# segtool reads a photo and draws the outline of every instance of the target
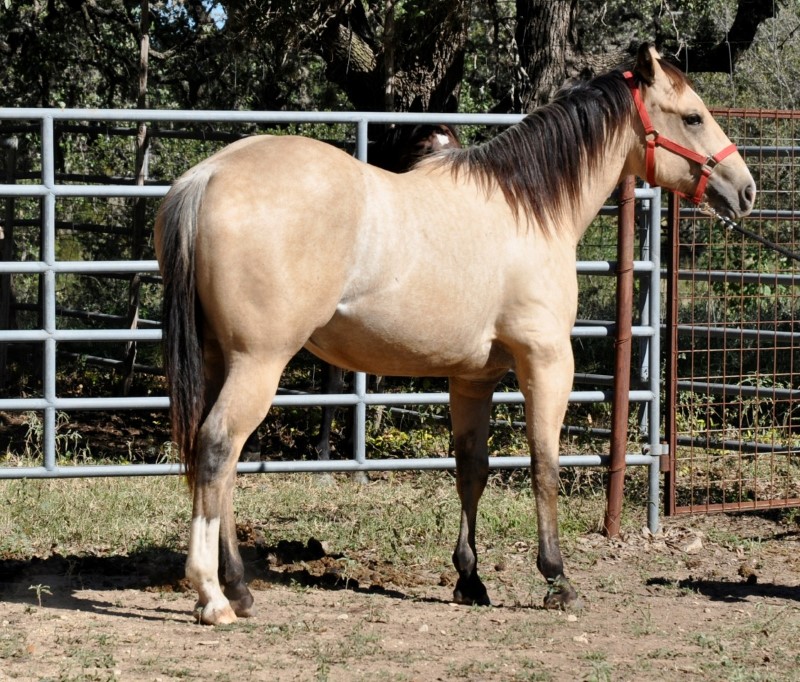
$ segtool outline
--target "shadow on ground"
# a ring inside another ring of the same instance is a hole
[[[169,548],[150,547],[122,556],[69,555],[53,554],[44,558],[0,559],[0,600],[36,606],[40,600],[49,607],[70,610],[110,611],[114,604],[82,595],[92,591],[105,592],[130,589],[161,593],[193,593],[193,589],[184,576],[185,554]],[[248,528],[239,527],[240,548],[246,569],[246,579],[251,589],[256,591],[269,589],[273,585],[294,585],[332,590],[346,589],[357,592],[370,593],[403,599],[410,597],[403,589],[423,582],[418,576],[396,569],[389,563],[368,559],[356,559],[328,553],[320,542],[312,538],[306,543],[282,540],[273,546],[268,546]],[[138,613],[122,614],[116,611],[116,615],[143,617]]]
[[[748,582],[734,582],[722,580],[696,579],[690,578],[679,580],[672,580],[661,577],[648,579],[646,585],[653,587],[664,587],[686,589],[703,595],[714,601],[720,601],[733,603],[746,601],[751,598],[768,598],[800,601],[800,587],[770,583]]]

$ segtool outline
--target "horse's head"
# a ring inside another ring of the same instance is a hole
[[[746,164],[680,70],[661,60],[656,50],[645,44],[639,50],[633,73],[626,73],[638,111],[639,129],[644,153],[638,161],[637,173],[653,184],[663,185],[682,194],[697,204],[705,201],[720,214],[729,218],[740,218],[752,210],[756,192],[755,184]]]

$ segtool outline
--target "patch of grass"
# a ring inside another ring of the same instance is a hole
[[[586,653],[583,657],[590,665],[589,671],[582,679],[588,682],[610,682],[614,679],[613,668],[607,660],[607,656],[604,652],[596,651]]]
[[[0,635],[0,659],[4,660],[8,660],[12,658],[22,658],[30,656],[26,648],[27,636],[24,632],[10,629],[11,628],[3,628]]]
[[[687,637],[690,642],[702,649],[700,668],[710,677],[738,682],[770,682],[786,679],[787,653],[796,650],[796,643],[800,633],[800,620],[797,616],[797,609],[791,606],[777,607],[760,603],[755,609],[762,617],[748,617],[720,628],[691,632]],[[799,657],[795,654],[795,663]]]
[[[649,607],[635,609],[641,614],[641,620],[633,623],[631,627],[632,634],[636,636],[643,636],[653,634],[658,631],[654,622],[652,613]]]
[[[667,660],[676,658],[679,654],[674,648],[666,647],[660,647],[647,652],[646,656],[648,659],[659,660]]]
[[[184,483],[173,477],[124,479],[6,480],[0,483],[0,552],[12,556],[46,555],[55,549],[61,554],[76,553],[128,553],[151,546],[173,547],[184,543],[184,529],[188,529],[191,505]]]
[[[499,664],[489,661],[469,661],[458,664],[451,664],[448,668],[448,679],[459,679],[474,680],[491,679],[498,676],[499,672]]]
[[[551,682],[554,678],[552,674],[546,670],[542,670],[542,663],[538,661],[529,659],[522,659],[518,663],[522,669],[514,671],[513,678],[514,682]]]

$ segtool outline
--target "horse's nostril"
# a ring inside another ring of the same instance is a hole
[[[749,183],[744,189],[742,193],[742,197],[746,206],[751,206],[755,199],[756,190],[754,183]]]

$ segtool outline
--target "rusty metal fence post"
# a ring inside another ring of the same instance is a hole
[[[618,201],[619,209],[619,219],[616,275],[617,279],[614,378],[611,436],[607,491],[607,507],[604,522],[604,532],[611,537],[619,535],[626,468],[626,454],[628,438],[628,429],[632,336],[633,278],[633,261],[635,222],[635,178],[629,175],[620,184]]]

